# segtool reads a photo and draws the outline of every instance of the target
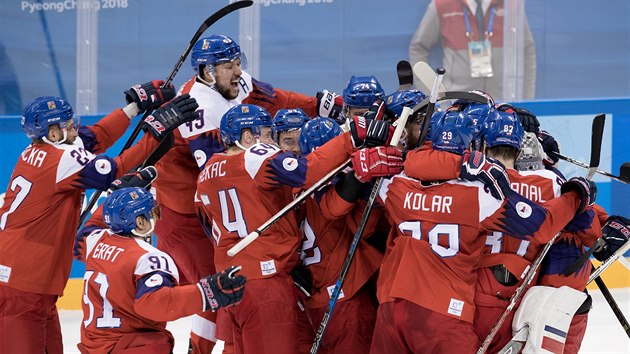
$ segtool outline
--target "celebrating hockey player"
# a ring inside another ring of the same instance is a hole
[[[158,238],[157,247],[171,255],[180,269],[182,283],[194,283],[203,276],[214,272],[212,246],[198,222],[193,199],[197,177],[207,161],[216,153],[224,151],[225,147],[221,139],[219,129],[221,118],[230,108],[241,103],[250,103],[265,107],[272,115],[282,108],[302,108],[309,116],[324,115],[338,116],[341,110],[341,98],[334,93],[324,92],[312,97],[279,89],[253,78],[244,70],[245,58],[239,45],[229,36],[215,34],[196,41],[191,52],[191,64],[196,75],[180,88],[180,94],[189,94],[199,102],[198,119],[176,130],[174,147],[155,165],[160,175],[154,185],[157,191],[157,201],[163,214],[156,226],[155,232]],[[194,316],[191,336],[194,353],[206,353],[211,351],[216,340],[214,332],[215,313],[207,313]],[[263,128],[260,136],[261,142],[272,143],[269,128]],[[266,126],[271,127],[271,119]]]
[[[238,306],[227,309],[234,325],[233,333],[235,351],[242,353],[297,353],[296,328],[297,295],[289,273],[299,260],[297,251],[300,240],[295,212],[291,212],[281,219],[250,245],[232,258],[227,255],[227,250],[293,200],[293,189],[306,188],[321,179],[327,172],[343,163],[356,148],[367,143],[381,145],[387,142],[393,129],[385,122],[356,117],[351,124],[351,132],[340,135],[304,157],[300,157],[291,152],[283,151],[274,145],[257,143],[260,117],[270,115],[263,109],[253,105],[243,104],[231,108],[221,119],[221,135],[228,147],[227,152],[213,155],[199,176],[196,198],[202,202],[216,246],[214,259],[217,269],[239,264],[249,281],[242,303]]]
[[[81,327],[81,342],[77,345],[82,354],[113,353],[171,353],[174,345],[173,335],[166,329],[166,321],[171,321],[202,311],[213,311],[239,302],[244,292],[245,277],[236,274],[241,267],[231,267],[222,272],[204,277],[194,285],[178,285],[179,271],[169,255],[153,247],[150,243],[156,220],[154,197],[145,189],[156,175],[154,167],[149,167],[136,174],[125,176],[113,184],[113,190],[102,206],[86,223],[85,227],[77,234],[75,248],[77,257],[86,264],[83,300],[83,319]]]
[[[336,119],[345,132],[349,129],[349,124],[354,116],[361,116],[366,113],[373,103],[378,99],[383,99],[385,95],[384,91],[376,77],[372,76],[352,76],[342,93],[343,101],[343,108],[342,115]]]
[[[298,155],[301,155],[299,142],[301,129],[308,122],[310,118],[306,115],[302,109],[296,108],[298,109],[282,109],[277,112],[273,119],[272,125],[271,127],[272,137],[275,142],[281,149],[294,152]]]
[[[85,189],[92,188],[103,190],[116,178],[142,162],[168,131],[187,121],[194,119],[195,101],[184,95],[156,110],[143,123],[150,133],[141,146],[137,144],[114,159],[101,154],[121,136],[129,125],[131,117],[149,108],[157,108],[174,96],[173,88],[160,88],[162,82],[155,81],[136,86],[126,92],[129,104],[122,109],[118,109],[103,118],[95,126],[81,126],[69,103],[61,98],[49,96],[36,98],[26,107],[22,119],[22,128],[32,142],[19,157],[10,180],[3,206],[0,210],[0,333],[3,349],[10,353],[33,352],[62,353],[61,333],[55,305],[57,299],[62,293],[69,276],[72,259],[71,251],[72,237],[78,226],[81,201]]]

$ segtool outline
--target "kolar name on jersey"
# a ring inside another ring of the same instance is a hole
[[[407,192],[405,196],[403,208],[413,210],[429,211],[433,212],[446,213],[450,214],[451,212],[450,206],[452,205],[452,196],[433,195],[430,202],[427,202],[427,197],[425,194],[416,192]],[[428,205],[426,204],[431,203]]]
[[[125,249],[118,247],[106,244],[107,243],[99,243],[95,248],[92,254],[92,258],[96,259],[100,259],[112,262],[114,262],[120,253],[125,251]]]
[[[528,199],[534,202],[541,203],[547,202],[543,199],[542,190],[539,186],[516,182],[515,183],[511,183],[511,187],[514,191]]]
[[[37,168],[41,167],[47,155],[47,152],[32,146],[30,146],[25,149],[21,155],[21,159]]]
[[[225,166],[226,160],[222,160],[211,164],[205,167],[203,171],[200,174],[198,178],[198,182],[202,182],[208,179],[213,178],[226,176],[226,172],[223,169],[224,164]]]

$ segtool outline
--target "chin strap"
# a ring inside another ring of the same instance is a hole
[[[136,237],[141,238],[146,242],[150,244],[152,243],[152,233],[154,229],[156,221],[152,218],[150,220],[151,228],[145,233],[140,233],[135,230],[137,229],[132,230],[131,233]]]
[[[63,133],[63,139],[60,140],[55,142],[50,141],[47,137],[42,137],[42,140],[46,143],[53,146],[63,144],[67,139],[67,129],[61,129],[61,130]]]
[[[200,81],[210,87],[212,87],[215,85],[216,81],[211,71],[209,69],[208,71],[207,65],[204,69],[204,72],[212,79],[211,82],[209,82],[203,79],[201,74],[197,76]]]

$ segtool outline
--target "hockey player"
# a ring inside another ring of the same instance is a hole
[[[273,122],[271,128],[272,138],[279,147],[284,150],[293,152],[299,155],[301,154],[299,142],[301,129],[308,122],[310,118],[306,115],[302,109],[296,108],[298,109],[282,109],[277,112],[273,119]]]
[[[196,75],[180,88],[180,94],[188,93],[199,102],[199,118],[175,131],[175,146],[155,165],[160,174],[154,185],[157,191],[157,201],[163,214],[155,229],[158,240],[157,247],[171,255],[179,267],[183,283],[195,283],[200,277],[214,272],[211,242],[204,234],[196,215],[193,198],[198,174],[212,155],[225,150],[219,131],[220,119],[228,109],[241,103],[253,103],[264,107],[273,115],[280,108],[302,108],[309,116],[322,115],[339,115],[341,110],[340,98],[335,102],[337,95],[327,92],[311,97],[275,88],[268,84],[252,78],[241,66],[244,57],[238,44],[228,36],[216,34],[197,40],[191,52],[191,64]],[[191,338],[195,353],[206,353],[211,351],[216,339],[214,333],[215,321],[213,312],[206,315],[194,316]],[[261,142],[272,144],[268,128],[264,128],[260,136]]]
[[[305,218],[302,222],[303,241],[301,249],[301,260],[313,282],[309,286],[310,296],[305,301],[307,313],[315,331],[321,322],[353,237],[365,208],[365,202],[359,198],[369,192],[370,185],[357,179],[352,170],[346,174],[335,177],[335,183],[317,195],[313,195],[305,201]],[[333,317],[328,324],[328,330],[322,341],[321,347],[328,353],[367,353],[370,346],[376,314],[375,299],[365,284],[376,273],[383,255],[364,239],[371,236],[382,216],[382,209],[377,208],[370,216],[369,222],[357,247],[356,255],[351,266]],[[300,137],[300,149],[306,155],[341,133],[341,129],[335,121],[327,118],[315,118],[307,123],[302,130]],[[312,345],[312,334],[309,341]]]
[[[386,143],[391,130],[388,124],[382,121],[367,121],[362,117],[356,117],[351,126],[351,132],[340,135],[305,157],[300,157],[291,152],[283,151],[273,145],[257,143],[259,117],[269,115],[264,109],[253,105],[242,104],[231,108],[221,120],[221,135],[228,148],[225,153],[215,154],[198,177],[197,199],[201,201],[216,245],[214,260],[218,269],[237,264],[243,265],[243,273],[249,280],[243,302],[238,306],[227,309],[234,326],[234,347],[236,353],[297,353],[296,322],[297,294],[289,273],[299,260],[297,251],[300,240],[298,225],[295,212],[290,213],[281,219],[250,245],[231,259],[225,252],[293,199],[293,188],[306,188],[322,178],[328,171],[344,162],[357,147],[367,143],[378,145]]]
[[[62,293],[69,276],[72,258],[71,251],[72,237],[78,226],[81,201],[85,188],[105,189],[116,178],[142,162],[165,134],[180,124],[193,119],[196,106],[194,99],[181,97],[156,110],[144,123],[150,134],[142,141],[147,145],[135,145],[118,157],[112,158],[101,154],[121,136],[129,125],[130,118],[148,108],[155,108],[174,96],[173,88],[160,89],[161,81],[154,81],[143,85],[138,85],[126,92],[130,103],[125,108],[116,110],[91,127],[79,126],[79,118],[75,116],[69,103],[58,97],[47,96],[37,98],[26,107],[22,119],[22,128],[32,142],[19,157],[7,189],[4,205],[0,210],[0,333],[1,348],[9,353],[34,352],[62,353],[62,341],[55,303]]]
[[[388,96],[384,99],[388,109],[397,117],[401,116],[404,107],[412,108],[424,100],[427,96],[422,92],[418,90],[399,90]],[[425,117],[426,111],[419,111],[408,118],[405,128],[400,140],[400,147],[404,150],[411,150],[417,148],[419,142],[421,125]]]
[[[373,103],[378,99],[383,99],[385,95],[384,91],[376,77],[372,76],[352,76],[342,93],[343,101],[343,106],[342,115],[336,119],[344,131],[348,131],[350,122],[354,116],[361,116],[366,113]]]
[[[166,329],[166,323],[202,311],[213,311],[239,302],[244,292],[245,277],[236,274],[241,267],[231,267],[222,272],[203,277],[197,284],[178,286],[179,276],[177,267],[169,255],[151,246],[151,235],[156,221],[155,204],[152,195],[145,189],[156,174],[152,166],[135,175],[126,176],[113,185],[115,189],[107,198],[102,207],[86,222],[86,226],[77,234],[75,247],[77,258],[83,261],[86,267],[83,300],[83,319],[81,327],[81,341],[77,346],[83,354],[114,353],[171,353],[174,345],[173,335]]]
[[[484,241],[484,230],[506,231],[525,240],[536,238],[547,240],[564,226],[576,212],[582,210],[594,200],[594,194],[586,183],[572,181],[567,184],[564,195],[546,204],[544,209],[510,190],[508,180],[500,165],[478,153],[466,152],[461,163],[461,176],[471,182],[454,180],[429,183],[416,180],[404,173],[395,176],[384,184],[379,195],[395,228],[390,236],[389,247],[380,271],[378,294],[380,305],[371,353],[432,352],[474,352],[479,343],[472,326],[475,310],[473,297],[476,278],[474,268],[481,258]],[[433,149],[460,154],[472,145],[474,130],[471,119],[463,112],[447,112],[437,125],[433,127]],[[390,160],[389,150],[386,157],[369,152],[367,166],[376,166],[368,169],[367,175],[378,176],[378,166]]]

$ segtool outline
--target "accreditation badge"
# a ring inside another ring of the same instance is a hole
[[[468,50],[470,63],[471,75],[472,78],[476,78],[493,77],[493,73],[491,61],[491,44],[489,40],[482,41],[468,41]]]

